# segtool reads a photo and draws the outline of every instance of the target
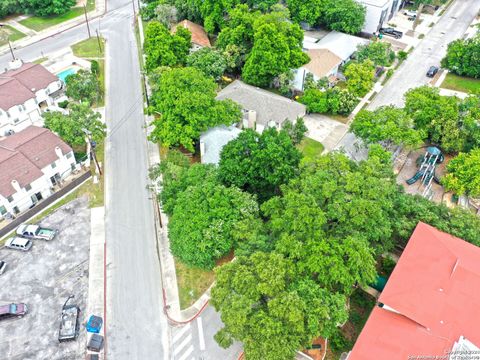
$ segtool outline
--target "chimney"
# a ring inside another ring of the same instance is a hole
[[[12,187],[14,188],[16,192],[20,192],[21,191],[21,187],[17,180],[12,180],[11,183]]]
[[[63,158],[63,154],[61,149],[57,146],[55,148],[55,152],[58,158],[61,159]]]
[[[249,110],[248,113],[248,128],[255,129],[256,127],[256,118],[257,116],[256,111],[252,110]]]

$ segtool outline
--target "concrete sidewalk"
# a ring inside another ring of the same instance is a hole
[[[103,207],[91,208],[91,226],[90,245],[89,268],[88,300],[87,303],[86,315],[87,319],[91,315],[101,316],[105,320],[105,276],[105,208]],[[100,334],[101,335],[105,336],[104,332],[105,326],[102,326]],[[87,336],[87,343],[90,338],[90,336]],[[101,358],[103,358],[103,352],[102,350]]]
[[[75,18],[64,22],[41,31],[37,32],[18,23],[17,20],[25,18],[25,16],[21,16],[6,22],[9,25],[25,33],[27,36],[12,43],[12,46],[16,49],[24,47],[72,28],[78,25],[85,23],[85,17],[83,14]],[[87,14],[89,21],[106,13],[106,0],[96,0],[96,4],[95,9]],[[9,50],[8,44],[0,47],[0,54],[6,54]]]

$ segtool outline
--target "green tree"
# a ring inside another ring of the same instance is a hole
[[[339,31],[351,34],[355,34],[361,31],[365,22],[366,8],[354,0],[344,0],[340,1],[336,0],[327,0],[325,6],[325,12],[322,21],[324,25],[333,30]]]
[[[217,30],[223,27],[225,23],[225,18],[228,12],[236,5],[241,2],[238,0],[201,0],[199,6],[200,12],[203,18],[205,30],[209,33],[213,33]]]
[[[246,358],[254,360],[291,360],[297,350],[310,344],[312,339],[320,335],[327,337],[335,330],[337,324],[345,321],[348,317],[345,305],[345,297],[323,289],[310,279],[299,276],[292,262],[275,253],[255,253],[250,258],[238,257],[235,261],[222,266],[216,272],[216,284],[212,291],[212,304],[221,314],[222,321],[226,325],[214,337],[221,346],[228,347],[236,340],[243,342]]]
[[[62,15],[69,11],[71,7],[76,5],[76,0],[19,0],[20,6],[23,12],[33,14],[39,16],[45,17],[49,16]]]
[[[151,141],[160,142],[166,146],[175,146],[182,145],[189,151],[194,152],[194,143],[198,140],[200,133],[211,127],[222,124],[230,125],[241,120],[241,108],[232,101],[228,100],[219,101],[215,100],[216,94],[216,85],[213,78],[208,78],[195,68],[176,68],[163,70],[158,77],[158,81],[154,84],[150,111],[160,116],[153,123],[155,127],[150,137]]]
[[[480,34],[477,34],[475,37],[464,40],[459,39],[452,42],[448,46],[446,56],[443,58],[441,63],[442,67],[449,69],[450,71],[459,75],[472,77],[476,78],[480,78]]]
[[[316,25],[319,21],[324,15],[326,9],[326,5],[328,0],[287,0],[287,6],[290,11],[292,16],[292,20],[298,22],[305,22],[312,26]]]
[[[306,105],[308,112],[317,113],[328,113],[329,109],[327,97],[327,93],[318,89],[314,88],[310,88],[304,91],[304,95],[300,98],[300,102]]]
[[[260,134],[251,129],[244,130],[236,139],[229,142],[222,150],[219,165],[219,179],[227,186],[233,185],[258,196],[262,201],[278,193],[280,186],[296,176],[301,157],[300,153],[293,144],[289,134],[285,131],[278,131],[274,128],[267,128]]]
[[[398,145],[404,145],[408,147],[414,148],[422,144],[423,140],[426,136],[424,132],[414,129],[414,123],[410,116],[407,115],[403,109],[396,108],[392,106],[386,106],[378,108],[374,111],[362,110],[357,114],[351,126],[351,131],[356,135],[369,143],[385,142],[389,146],[393,144]]]
[[[65,94],[72,99],[78,101],[87,102],[90,104],[92,104],[98,100],[101,96],[99,82],[96,75],[90,71],[85,70],[81,69],[76,73],[68,76],[65,80],[66,85],[67,89]]]
[[[391,47],[391,44],[388,42],[379,41],[377,40],[365,45],[359,45],[357,51],[357,59],[360,63],[366,60],[371,60],[375,66],[390,66],[395,58],[395,54]]]
[[[254,44],[252,49],[248,56],[242,72],[242,77],[246,82],[254,85],[268,87],[275,77],[292,69],[298,68],[309,61],[308,55],[302,51],[303,33],[300,27],[296,24],[292,24],[288,18],[288,12],[283,11],[283,7],[271,13],[264,15],[256,20],[254,27]]]
[[[317,88],[310,88],[305,91],[303,96],[300,98],[300,102],[306,105],[309,112],[338,114],[347,115],[351,113],[358,103],[358,99],[353,93],[346,89],[340,89],[336,88],[328,89],[325,91],[318,90]]]
[[[189,265],[207,269],[214,268],[216,260],[229,253],[233,246],[233,240],[232,233],[235,225],[249,218],[258,216],[258,205],[252,196],[234,187],[228,188],[219,184],[205,181],[189,187],[178,195],[173,212],[168,224],[171,250],[174,255]]]
[[[215,80],[219,80],[225,71],[227,66],[226,60],[223,54],[217,50],[206,47],[191,54],[187,57],[187,66],[195,67],[201,71],[207,76],[212,76]]]
[[[191,35],[189,31],[183,27],[178,27],[175,34],[171,34],[167,28],[158,21],[152,21],[148,23],[145,32],[145,38],[144,49],[146,57],[146,70],[151,71],[160,66],[173,66],[185,63],[191,44]]]
[[[66,142],[72,146],[78,146],[85,145],[85,130],[91,134],[92,139],[98,143],[102,142],[106,134],[106,126],[100,119],[101,117],[99,113],[93,111],[90,107],[88,103],[72,103],[69,107],[69,114],[63,114],[59,112],[48,112],[44,114],[44,126],[57,134]]]
[[[290,121],[288,120],[283,123],[282,128],[283,131],[287,132],[291,140],[294,145],[298,145],[304,138],[306,133],[307,133],[308,129],[305,124],[303,117],[298,117],[295,123],[294,124]]]
[[[370,60],[366,60],[360,63],[350,63],[347,67],[345,71],[345,75],[347,79],[347,89],[359,97],[363,97],[372,89],[375,76],[375,68],[373,62]]]
[[[475,197],[480,195],[480,147],[467,153],[461,153],[447,164],[447,175],[442,178],[442,183],[448,191],[452,191],[459,195],[467,194]]]
[[[162,24],[168,29],[173,25],[177,23],[178,19],[178,12],[175,6],[174,6],[170,4],[158,4],[155,9],[154,13],[156,20]]]

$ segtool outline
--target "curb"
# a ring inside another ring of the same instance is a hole
[[[196,314],[195,314],[189,319],[183,321],[179,321],[172,318],[170,316],[168,313],[168,307],[166,304],[166,302],[167,304],[165,288],[162,289],[163,293],[163,297],[164,305],[163,309],[165,314],[170,322],[176,325],[184,325],[193,321],[202,313],[209,303],[209,300],[207,300]]]

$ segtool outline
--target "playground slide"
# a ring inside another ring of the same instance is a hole
[[[417,171],[415,175],[411,178],[406,180],[406,183],[409,185],[411,185],[418,181],[423,175],[424,173],[424,171]]]

